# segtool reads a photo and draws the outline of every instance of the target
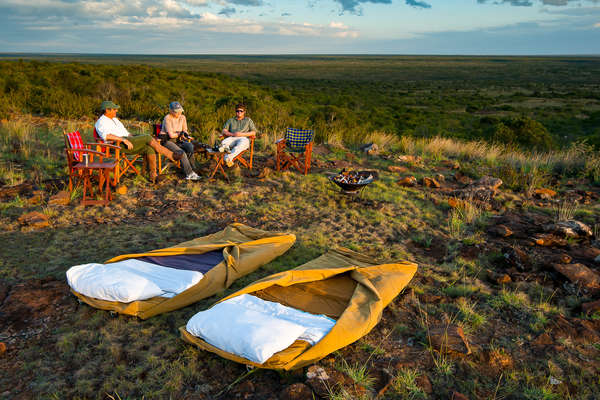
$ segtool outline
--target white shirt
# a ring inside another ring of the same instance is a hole
[[[101,138],[106,142],[106,135],[111,134],[115,136],[122,137],[126,137],[130,135],[130,134],[124,126],[116,117],[111,119],[104,115],[102,115],[95,124],[96,131]]]

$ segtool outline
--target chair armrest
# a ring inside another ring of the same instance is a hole
[[[93,150],[87,149],[66,149],[67,152],[71,154],[75,152],[92,155],[92,160],[94,155],[98,156],[100,158],[100,162],[102,162],[104,157],[107,157],[104,153]]]

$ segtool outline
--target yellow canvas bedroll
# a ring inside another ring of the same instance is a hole
[[[417,269],[417,265],[410,262],[377,265],[374,261],[362,255],[347,249],[338,248],[294,269],[268,276],[221,300],[219,302],[244,294],[251,294],[268,301],[272,301],[314,314],[325,314],[337,321],[329,333],[313,346],[307,342],[298,340],[289,347],[275,354],[263,364],[258,364],[234,354],[226,352],[189,333],[184,327],[179,328],[183,339],[201,348],[237,362],[262,368],[290,370],[302,367],[313,363],[338,349],[350,344],[367,334],[380,320],[384,309],[411,280]]]
[[[90,305],[97,308],[135,316],[144,319],[187,306],[204,298],[209,297],[227,288],[237,279],[252,272],[287,251],[295,241],[295,235],[288,233],[270,232],[252,228],[239,223],[233,223],[220,232],[181,243],[171,247],[138,254],[127,254],[115,257],[104,263],[110,263],[132,258],[169,256],[201,254],[213,251],[223,251],[223,261],[205,273],[203,278],[195,285],[172,298],[158,297],[127,303],[101,300],[83,295],[73,290],[72,291],[78,298]]]

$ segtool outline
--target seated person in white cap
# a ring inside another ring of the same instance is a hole
[[[223,157],[227,167],[233,167],[233,159],[243,151],[249,148],[250,144],[250,140],[248,138],[256,135],[256,128],[253,121],[249,118],[245,116],[246,108],[245,104],[240,103],[235,106],[236,116],[228,119],[223,128],[222,133],[225,137],[221,143],[221,147],[228,147],[231,151]]]
[[[105,141],[109,140],[120,146],[123,152],[127,154],[139,154],[145,156],[148,162],[150,179],[154,183],[157,177],[156,162],[156,152],[166,156],[170,160],[175,161],[180,160],[184,154],[181,150],[174,152],[164,147],[149,134],[132,136],[116,116],[120,106],[111,101],[103,101],[101,105],[102,114],[95,124],[95,128],[98,135]]]
[[[170,112],[164,118],[162,124],[161,135],[167,135],[167,140],[163,145],[171,151],[176,151],[183,150],[185,155],[180,159],[187,180],[199,180],[200,178],[193,170],[191,166],[190,160],[194,152],[194,147],[192,143],[181,140],[185,137],[189,138],[186,118],[183,114],[183,108],[179,102],[171,102],[169,106]]]

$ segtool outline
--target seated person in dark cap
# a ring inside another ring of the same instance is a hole
[[[103,101],[100,108],[103,113],[95,123],[95,128],[97,133],[104,141],[111,140],[121,147],[123,152],[127,154],[139,154],[146,157],[150,171],[150,181],[155,182],[157,177],[156,162],[156,151],[173,161],[177,161],[181,159],[183,155],[183,151],[174,152],[164,147],[150,135],[140,135],[132,136],[116,116],[120,106],[111,101]]]
[[[173,151],[178,151],[183,150],[184,154],[181,160],[182,166],[187,180],[199,180],[200,178],[193,170],[189,161],[193,157],[194,147],[191,142],[182,140],[183,138],[191,139],[188,133],[186,118],[183,114],[183,108],[179,102],[171,102],[169,106],[170,113],[163,118],[161,135],[166,135],[167,139],[163,145],[167,148]]]

